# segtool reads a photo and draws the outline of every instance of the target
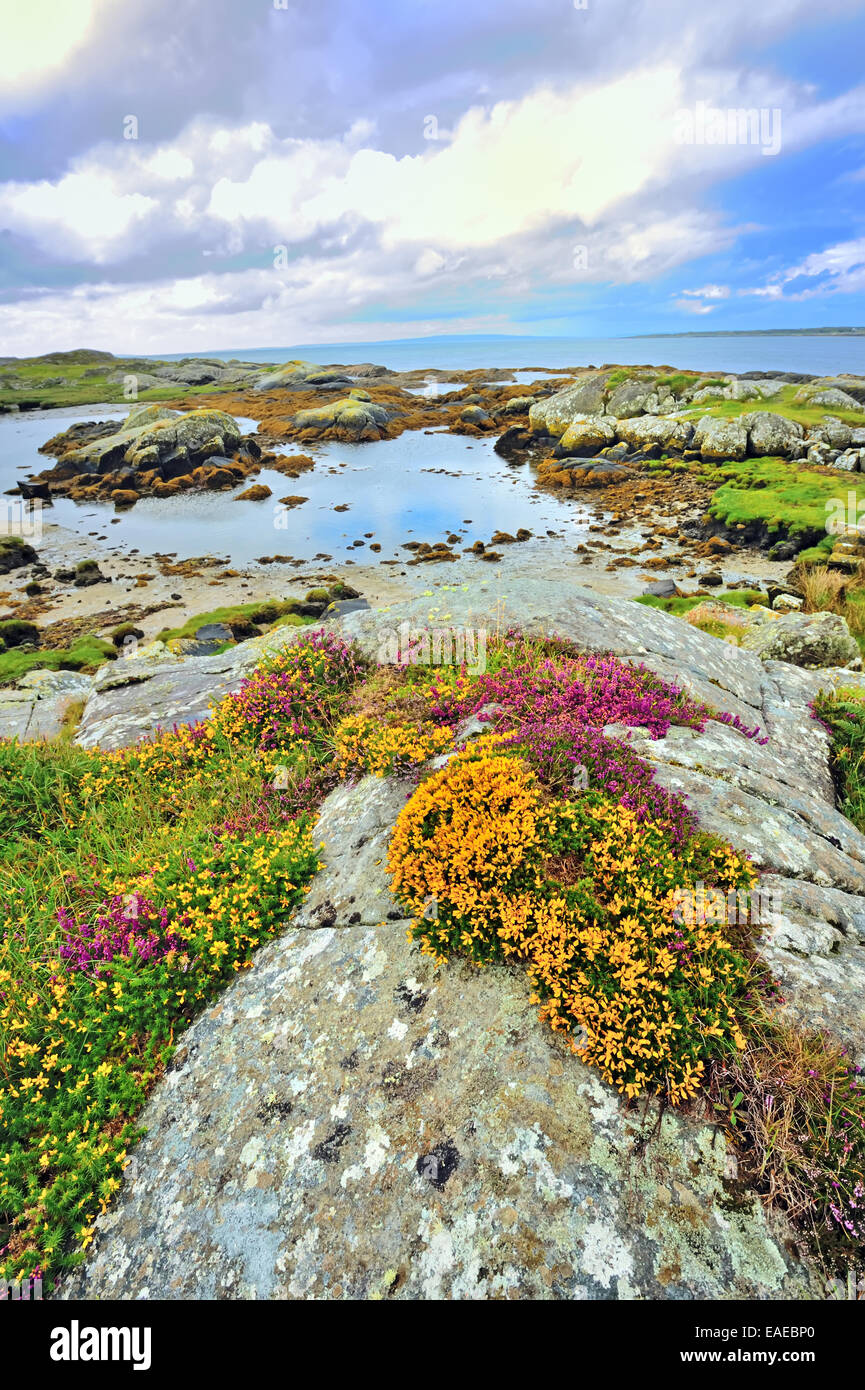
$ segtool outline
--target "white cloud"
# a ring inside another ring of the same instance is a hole
[[[703,315],[711,313],[716,306],[705,302],[686,298],[680,298],[675,301],[675,307],[686,312],[697,315]]]
[[[432,248],[427,248],[419,255],[415,264],[415,269],[418,276],[427,277],[435,274],[445,266],[446,258]]]
[[[2,8],[4,105],[52,82],[93,34],[100,0],[76,0],[72,3],[59,3],[55,0],[12,0]]]
[[[93,146],[55,180],[0,184],[0,224],[58,261],[120,268],[127,278],[145,264],[206,265],[213,273],[146,285],[119,288],[107,283],[27,297],[4,311],[9,349],[16,352],[24,326],[55,323],[74,340],[140,350],[285,340],[287,323],[294,341],[348,337],[356,310],[383,303],[408,315],[413,303],[495,294],[507,327],[507,305],[542,288],[645,282],[732,247],[743,231],[703,201],[710,184],[755,163],[753,147],[681,146],[675,142],[675,113],[701,99],[721,107],[779,107],[784,113],[784,153],[826,137],[865,127],[865,86],[821,103],[811,89],[754,69],[699,69],[694,35],[673,49],[675,62],[633,64],[626,75],[535,87],[517,99],[472,107],[440,129],[440,140],[424,140],[418,128],[416,151],[392,153],[373,118],[347,119],[343,137],[286,137],[260,119],[232,125],[198,116],[162,145],[116,139]],[[862,286],[862,259],[850,241],[809,259],[749,292],[773,299]],[[679,290],[675,307],[692,315],[707,315],[732,293],[726,284]],[[275,246],[287,247],[290,266],[277,282],[271,267]],[[226,256],[259,263],[256,269],[217,269]]]
[[[558,218],[576,219],[590,227],[614,206],[669,172],[678,155],[671,138],[671,121],[681,83],[674,67],[634,72],[618,81],[593,88],[581,83],[560,94],[543,88],[520,101],[470,109],[458,123],[448,144],[429,142],[422,153],[400,157],[369,147],[352,150],[348,142],[283,142],[283,153],[271,153],[241,179],[221,178],[214,188],[208,211],[225,222],[264,222],[297,239],[347,218],[380,226],[385,245],[424,241],[452,249],[485,247],[543,226]]]
[[[0,187],[0,216],[7,227],[31,237],[44,251],[53,252],[59,260],[65,257],[101,262],[118,253],[129,255],[129,237],[134,227],[159,206],[157,201],[140,193],[119,191],[108,172],[92,167],[67,174],[54,185],[46,181],[31,184],[10,183]]]
[[[774,299],[804,300],[836,293],[852,293],[865,290],[865,237],[839,243],[820,252],[810,254],[800,262],[770,277],[764,285],[740,290],[739,294]]]
[[[725,285],[710,284],[700,288],[694,289],[685,289],[681,291],[683,296],[697,298],[704,300],[715,300],[726,299],[730,294],[730,287]]]

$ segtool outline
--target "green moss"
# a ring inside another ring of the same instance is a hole
[[[816,545],[798,552],[796,559],[797,565],[824,565],[834,546],[835,536],[827,535]]]
[[[842,478],[837,473],[797,467],[785,459],[764,457],[723,463],[715,471],[715,476],[725,479],[710,500],[710,514],[730,526],[757,521],[765,523],[771,533],[783,529],[786,534],[793,536],[810,531],[824,533],[832,504],[837,505],[840,498],[846,508],[848,492],[853,492],[865,512],[865,486],[853,482],[860,475],[850,474]]]
[[[665,598],[649,595],[641,595],[634,600],[639,603],[678,616],[682,616],[698,605],[708,600],[705,595],[690,596],[684,597],[676,596]],[[761,591],[751,589],[721,590],[711,598],[734,608],[745,608],[757,604],[766,605],[768,601],[767,596]]]
[[[310,618],[306,618],[294,613],[288,613],[271,624],[271,630],[289,626],[298,627],[310,624],[316,620]]]
[[[688,387],[700,378],[698,373],[679,372],[666,376],[660,377],[656,383],[659,388],[666,387],[672,395],[679,396]]]
[[[0,686],[12,684],[30,671],[35,669],[66,670],[93,672],[107,660],[116,659],[117,653],[113,644],[93,636],[85,636],[74,642],[70,648],[56,649],[46,649],[30,652],[22,651],[16,648],[0,652]]]
[[[157,639],[164,642],[182,638],[193,638],[203,625],[220,623],[227,625],[243,619],[262,626],[283,625],[304,625],[311,620],[300,617],[294,612],[298,599],[260,601],[222,607],[192,617],[181,627],[161,630]]]
[[[625,368],[619,368],[611,372],[606,382],[606,390],[611,391],[621,384],[630,379],[632,372]]]

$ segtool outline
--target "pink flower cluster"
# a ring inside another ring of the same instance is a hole
[[[260,748],[271,749],[312,741],[328,718],[336,695],[350,687],[362,673],[362,665],[355,651],[332,633],[316,633],[294,646],[286,649],[243,681],[238,692],[228,695],[220,711],[219,722],[224,726],[247,726],[258,732]]]
[[[93,923],[79,923],[62,907],[56,915],[64,938],[58,953],[70,972],[81,972],[95,976],[105,973],[104,967],[119,957],[129,958],[135,955],[141,963],[167,955],[170,951],[183,949],[184,942],[168,931],[167,908],[158,909],[141,893],[113,897],[103,904]]]
[[[575,653],[565,644],[552,644],[553,653],[540,663],[529,662],[467,681],[460,678],[455,689],[439,690],[431,712],[436,721],[452,723],[491,704],[498,708],[493,720],[496,731],[512,735],[513,744],[523,746],[545,780],[561,791],[582,768],[589,784],[609,794],[642,818],[666,822],[674,844],[681,844],[691,833],[696,822],[682,799],[656,784],[653,770],[625,740],[605,736],[602,729],[613,724],[646,728],[654,738],[663,738],[673,723],[702,730],[711,711],[643,666],[632,667],[609,655]],[[752,738],[760,731],[746,729],[735,715],[722,720]]]

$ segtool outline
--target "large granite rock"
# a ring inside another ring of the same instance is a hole
[[[739,401],[762,399],[769,399],[779,394],[784,388],[784,382],[777,380],[766,380],[736,379],[726,389],[724,393],[727,398]]]
[[[727,419],[708,416],[702,416],[695,427],[694,441],[695,447],[699,448],[704,458],[722,460],[741,460],[746,456],[748,445],[748,436],[746,427],[740,419]]]
[[[843,390],[835,387],[810,392],[807,398],[809,404],[858,411],[862,410],[861,402]]]
[[[346,396],[324,406],[298,412],[293,419],[297,430],[349,442],[376,441],[386,436],[386,427],[390,416],[385,407],[372,402],[367,393],[359,388],[355,388]]]
[[[685,420],[663,416],[646,415],[641,417],[617,422],[616,431],[618,439],[639,450],[659,446],[665,450],[679,451],[689,445],[693,432],[693,425]]]
[[[316,830],[325,862],[290,929],[193,1026],[142,1117],[149,1134],[134,1151],[118,1201],[100,1218],[90,1259],[61,1290],[64,1297],[477,1298],[807,1298],[821,1296],[820,1282],[791,1256],[791,1235],[737,1179],[736,1154],[700,1115],[661,1114],[653,1104],[631,1110],[537,1021],[521,972],[452,962],[437,970],[410,944],[385,874],[386,846],[411,783],[365,778],[356,786],[341,786],[324,802]],[[759,947],[780,980],[789,1013],[805,1025],[827,1028],[865,1060],[865,838],[835,809],[826,731],[809,714],[819,688],[865,681],[848,670],[805,671],[720,642],[672,616],[568,586],[523,578],[509,583],[507,602],[461,591],[448,592],[449,624],[493,631],[512,621],[644,664],[769,738],[764,744],[721,722],[709,721],[704,732],[672,727],[664,739],[613,726],[606,732],[630,739],[664,785],[685,796],[702,824],[752,855],[771,903]],[[163,700],[153,681],[168,682],[176,709],[180,692],[230,688],[259,659],[264,637],[222,656],[163,666],[137,682]],[[345,614],[340,628],[376,660],[385,629],[441,623],[414,604]],[[87,704],[83,739],[115,746],[131,735],[127,710],[109,708],[131,688],[112,683],[111,670]],[[286,628],[270,640],[295,641],[303,632]]]
[[[255,381],[255,390],[266,391],[278,389],[302,390],[317,386],[351,385],[352,377],[359,374],[355,369],[343,370],[328,370],[317,364],[300,359],[295,359],[284,364],[280,367],[261,376]],[[382,369],[373,368],[367,375],[381,374]]]
[[[779,456],[798,458],[801,454],[804,431],[801,425],[778,414],[764,411],[750,413],[740,417],[740,422],[748,430],[748,452],[754,456]]]
[[[602,415],[593,415],[572,421],[560,438],[555,450],[556,457],[583,456],[591,455],[616,441],[616,435],[613,421]]]
[[[831,450],[840,450],[848,448],[854,441],[854,429],[835,416],[825,415],[820,423],[811,427],[808,437],[809,442],[827,445]]]
[[[557,437],[561,436],[572,422],[587,415],[603,413],[606,396],[606,385],[610,372],[599,372],[582,377],[577,383],[535,403],[529,410],[530,428],[536,432],[544,432]]]
[[[70,671],[59,671],[36,669],[21,677],[16,687],[0,689],[0,738],[31,742],[56,739],[63,730],[66,718],[74,706],[84,701],[92,691],[93,676]]]
[[[605,408],[608,414],[619,420],[639,416],[646,413],[658,413],[669,394],[665,391],[656,388],[656,377],[650,377],[633,377],[614,387],[609,393]]]
[[[830,612],[790,613],[780,617],[773,617],[768,614],[755,614],[744,630],[741,640],[743,647],[756,652],[765,660],[776,660],[807,668],[842,667],[858,670],[862,665],[860,649],[843,616]]]
[[[524,978],[506,969],[477,970],[457,961],[439,970],[407,943],[404,921],[371,928],[344,926],[287,932],[194,1024],[142,1117],[149,1133],[134,1151],[117,1202],[99,1219],[91,1257],[60,1291],[64,1298],[545,1299],[809,1298],[820,1295],[817,1281],[787,1253],[786,1232],[737,1181],[736,1157],[716,1127],[649,1106],[631,1110],[538,1022]]]
[[[190,472],[199,463],[212,456],[220,456],[239,447],[242,435],[240,428],[231,415],[215,409],[196,409],[183,414],[152,406],[134,408],[114,433],[93,439],[77,447],[63,448],[63,435],[51,441],[52,449],[66,469],[79,474],[109,472],[125,464],[132,469],[145,471],[158,468],[163,459],[181,455],[185,462],[184,472]]]

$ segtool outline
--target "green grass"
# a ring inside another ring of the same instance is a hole
[[[676,596],[666,598],[649,595],[641,595],[634,600],[639,603],[677,616],[682,616],[698,605],[706,601],[706,595],[682,597]],[[710,597],[715,600],[736,608],[743,608],[758,604],[767,605],[767,596],[758,590],[745,589],[741,590],[722,590]]]
[[[757,521],[765,523],[771,533],[783,529],[787,535],[794,536],[808,531],[825,532],[828,514],[827,504],[843,501],[845,506],[848,492],[855,493],[857,505],[865,505],[865,485],[854,482],[860,475],[796,468],[790,461],[780,458],[764,457],[721,463],[714,474],[724,480],[712,496],[709,510],[711,514],[729,526]]]
[[[821,693],[814,704],[815,713],[830,729],[832,736],[832,768],[839,797],[839,809],[861,832],[865,833],[865,691],[854,688],[838,688],[833,694]]]
[[[865,425],[865,406],[858,411],[830,408],[798,402],[794,399],[800,388],[795,385],[785,385],[779,393],[770,399],[756,399],[744,401],[727,400],[704,402],[688,406],[682,413],[726,419],[737,419],[742,415],[758,411],[781,415],[808,428],[821,424],[825,416],[833,416],[852,426]]]
[[[611,391],[631,378],[633,372],[626,368],[618,368],[611,373],[607,379],[605,386],[606,391]]]
[[[117,658],[117,651],[113,644],[93,636],[85,636],[76,640],[70,648],[48,649],[39,649],[35,651],[25,651],[15,648],[0,652],[0,686],[13,684],[31,670],[42,669],[93,672],[106,661]]]
[[[701,373],[680,372],[658,378],[656,385],[660,388],[666,387],[674,396],[681,395],[682,391],[700,379]]]
[[[192,617],[181,627],[161,630],[157,639],[164,642],[177,639],[194,638],[200,627],[209,624],[226,624],[243,619],[264,626],[281,625],[301,626],[314,620],[299,615],[294,612],[299,600],[267,600],[221,607]]]

